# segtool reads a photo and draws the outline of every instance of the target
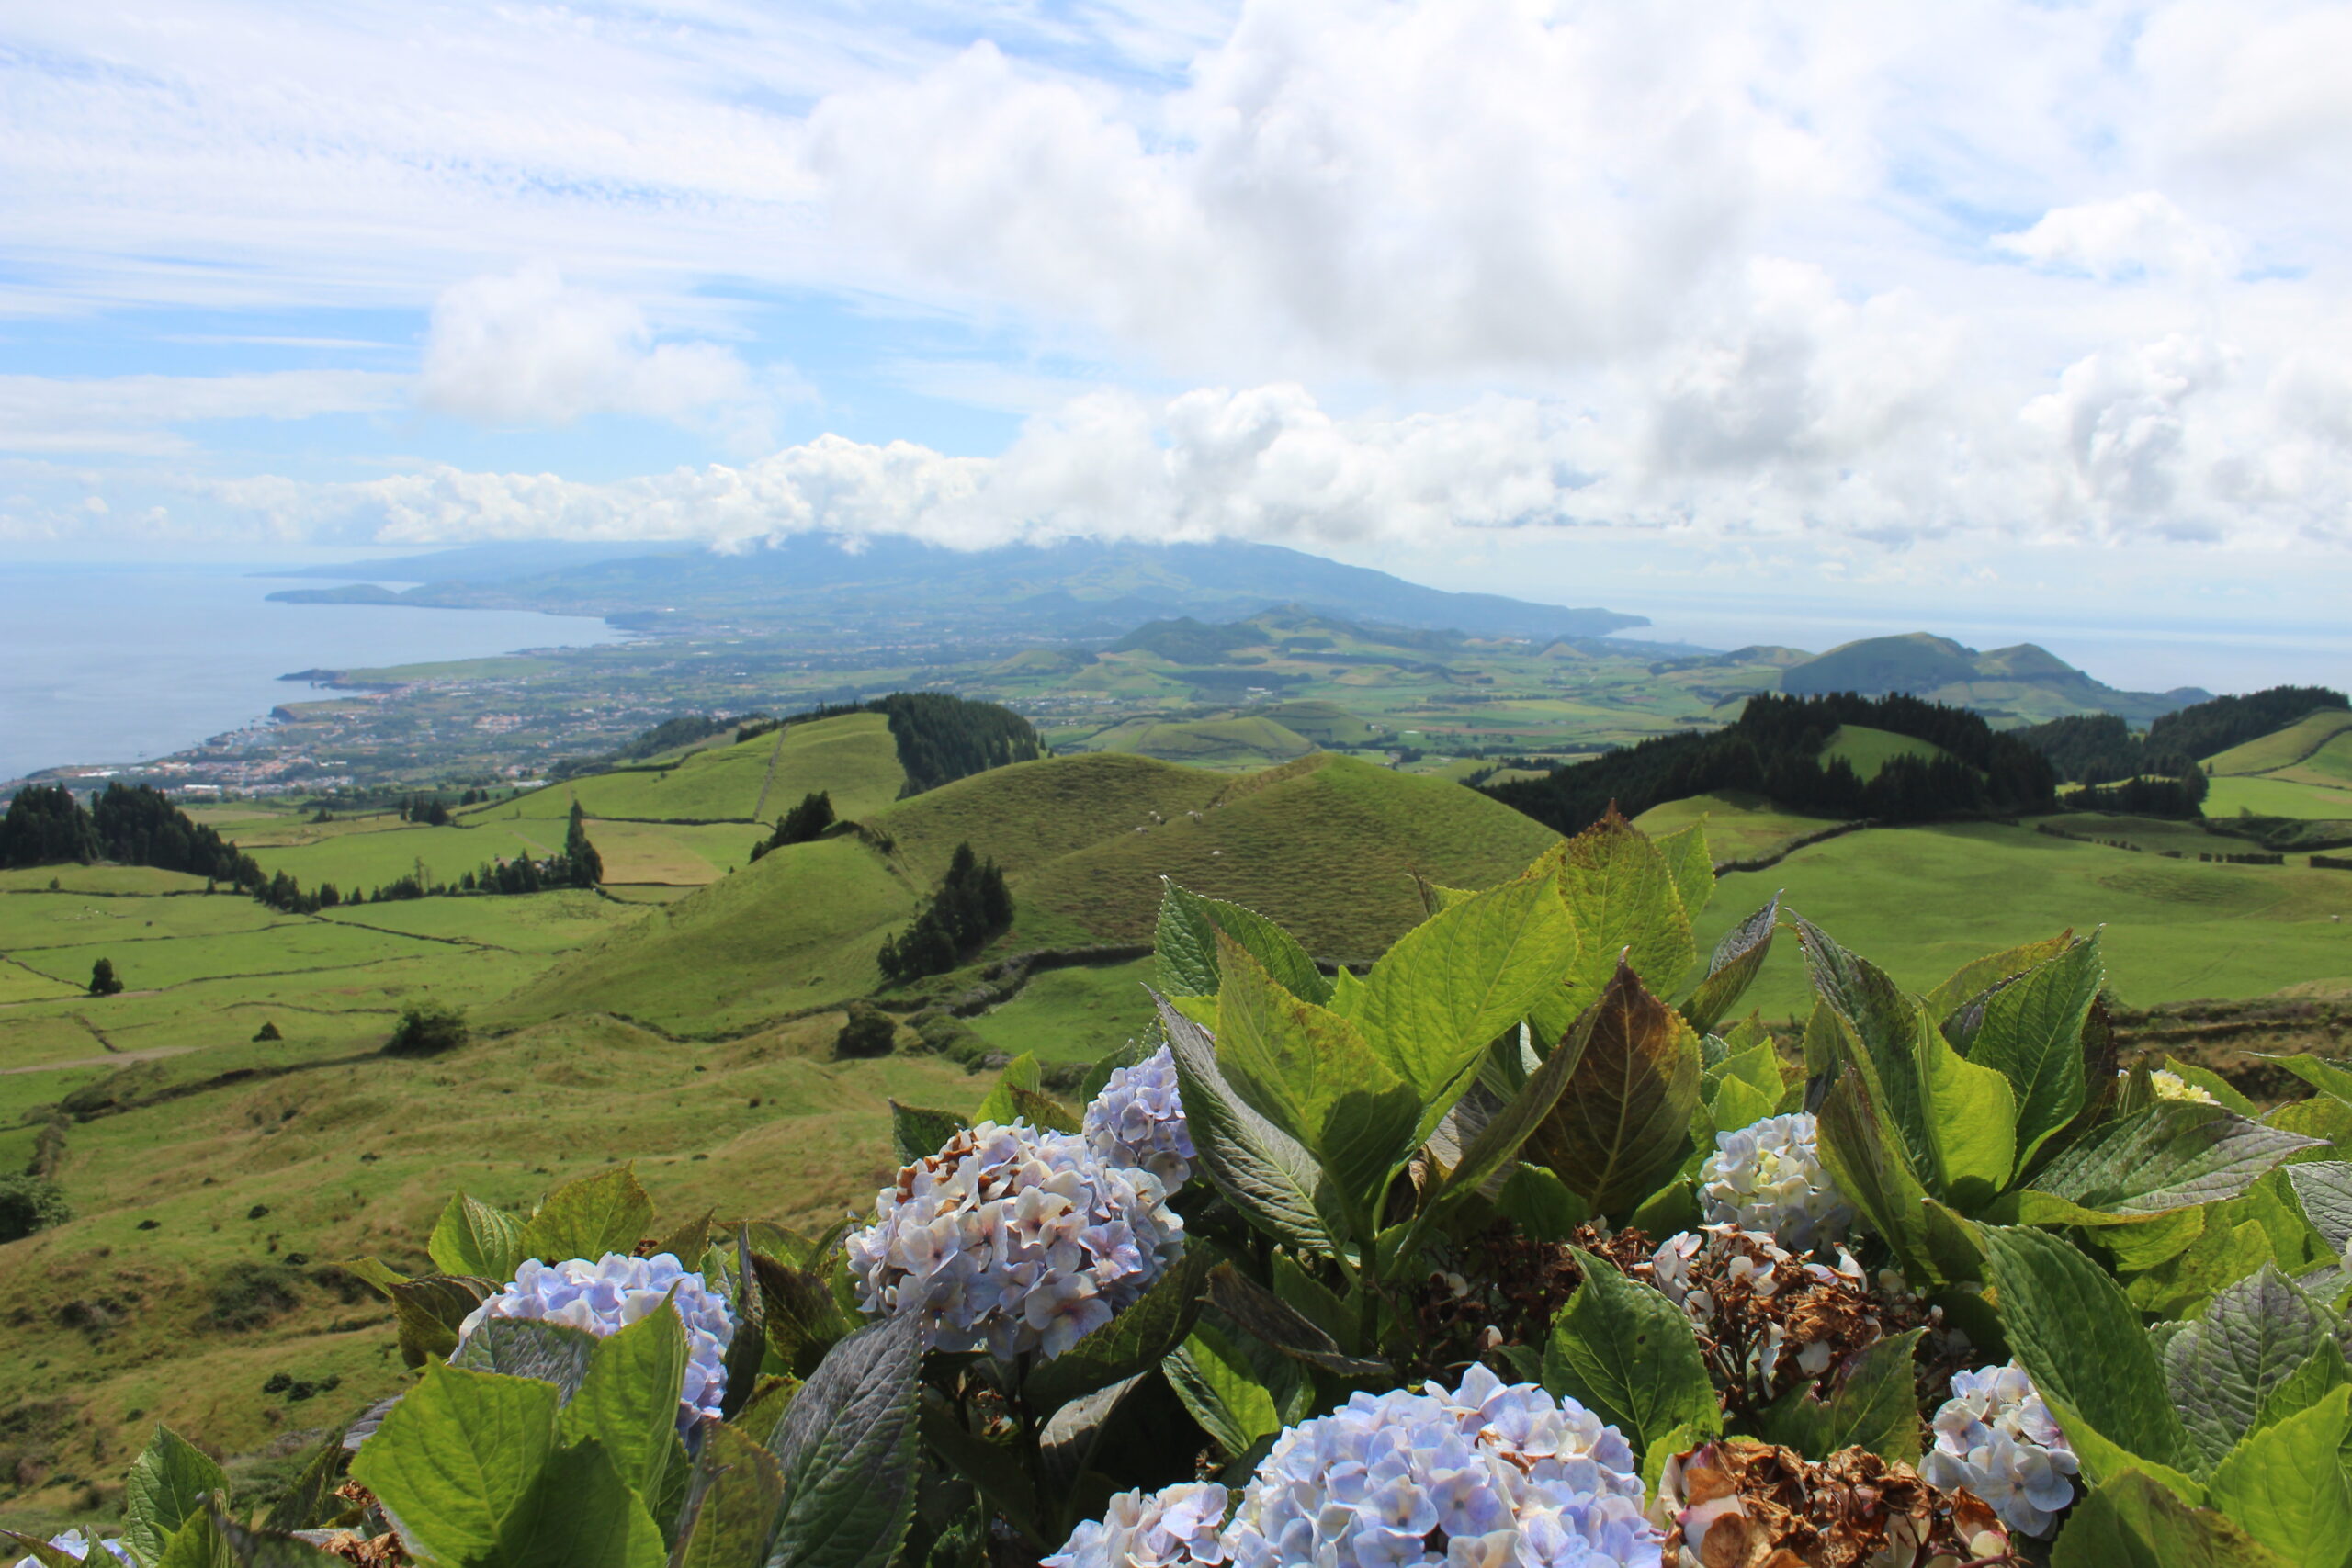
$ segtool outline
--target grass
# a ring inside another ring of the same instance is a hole
[[[810,791],[830,791],[837,815],[859,819],[896,800],[906,781],[884,715],[858,714],[799,725],[739,743],[690,751],[673,765],[632,767],[574,780],[463,814],[460,820],[486,822],[564,818],[575,798],[593,818],[698,822],[772,820]]]
[[[1175,723],[1139,718],[1117,725],[1080,743],[1087,750],[1123,752],[1197,766],[1233,769],[1251,769],[1275,765],[1314,750],[1315,743],[1270,716],[1254,716]]]
[[[1767,798],[1744,792],[1728,792],[1684,798],[1656,807],[1635,818],[1635,825],[1652,837],[1662,837],[1686,829],[1703,819],[1711,853],[1715,862],[1758,859],[1780,850],[1791,840],[1837,825],[1834,820],[1779,811]]]
[[[2334,738],[2352,731],[2352,710],[2319,710],[2287,727],[2205,759],[2202,764],[2209,775],[2243,775],[2267,773],[2300,762]]]
[[[1697,927],[1702,953],[1781,888],[1787,903],[1911,988],[1931,987],[1974,956],[2072,928],[2080,933],[2102,926],[2111,987],[2121,1001],[2138,1008],[2192,998],[2258,996],[2302,982],[2352,976],[2352,923],[2330,919],[2352,914],[2352,874],[2300,868],[2204,864],[2139,855],[1988,823],[1860,831],[1803,849],[1766,871],[1726,875]],[[1748,999],[1772,1018],[1803,1014],[1810,1001],[1796,945],[1783,936]]]
[[[1156,963],[1148,959],[1116,964],[1072,966],[1035,974],[1012,1000],[965,1021],[994,1049],[1011,1055],[1031,1052],[1046,1063],[1095,1061],[1141,1034],[1149,1025],[1154,1010],[1143,987],[1154,983]]]
[[[2352,728],[2339,732],[2301,761],[2279,770],[2272,777],[2346,789],[2352,788]]]
[[[1831,736],[1819,759],[1825,767],[1830,760],[1842,757],[1862,780],[1873,779],[1887,761],[1897,756],[1911,756],[1928,760],[1943,755],[1943,750],[1930,741],[1864,726],[1844,725]]]
[[[2280,777],[2212,777],[2202,809],[2209,818],[2233,816],[2244,810],[2256,815],[2320,820],[2352,819],[2352,787],[2332,788]]]

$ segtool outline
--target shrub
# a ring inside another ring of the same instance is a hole
[[[842,1058],[873,1057],[888,1055],[894,1049],[897,1026],[893,1017],[868,1004],[861,1001],[850,1003],[845,1021],[835,1041],[835,1054]]]
[[[71,1219],[72,1212],[56,1182],[33,1175],[0,1176],[0,1243],[17,1240]]]
[[[283,1037],[274,1021],[265,1021],[253,1038],[254,1043],[265,1043],[280,1041]]]
[[[88,986],[88,994],[93,997],[106,997],[120,993],[126,987],[109,959],[102,957],[96,960]]]
[[[210,1294],[208,1315],[214,1325],[232,1333],[261,1326],[300,1304],[297,1291],[300,1277],[289,1268],[275,1262],[243,1260],[230,1264],[215,1280]]]
[[[460,1046],[470,1041],[470,1030],[463,1010],[442,1002],[429,1000],[410,1005],[401,1013],[384,1052],[391,1055],[432,1055]]]

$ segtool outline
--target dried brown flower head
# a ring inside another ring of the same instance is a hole
[[[2007,1561],[2010,1539],[1991,1507],[1963,1488],[1946,1494],[1929,1485],[1910,1467],[1858,1449],[1842,1450],[1816,1464],[1784,1448],[1736,1437],[1708,1443],[1667,1461],[1651,1517],[1668,1532],[1662,1556],[1668,1568],[1951,1568]]]

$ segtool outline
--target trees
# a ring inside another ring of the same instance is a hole
[[[118,995],[126,988],[109,958],[100,957],[95,962],[87,992],[92,998]]]
[[[15,1241],[71,1219],[72,1212],[56,1182],[44,1177],[26,1174],[0,1176],[0,1243]]]
[[[601,858],[587,835],[583,809],[575,797],[571,804],[562,860],[563,879],[577,887],[593,888],[603,879]]]
[[[842,1058],[865,1058],[888,1055],[894,1049],[897,1025],[892,1017],[865,1001],[854,1001],[848,1006],[846,1019],[835,1041],[835,1055]]]
[[[754,848],[751,859],[756,860],[773,850],[815,840],[837,820],[828,791],[817,791],[808,795],[780,818],[771,837]]]
[[[61,785],[33,785],[18,791],[0,822],[0,868],[28,866],[71,861],[86,863],[99,858],[100,848],[93,821],[68,789]]]
[[[876,962],[887,981],[899,983],[951,970],[967,955],[1011,927],[1014,907],[1001,873],[992,860],[979,861],[967,841],[958,844],[943,884],[911,925],[896,936],[885,940]]]
[[[436,1055],[467,1043],[470,1038],[469,1024],[462,1010],[435,999],[412,1004],[402,1010],[391,1036],[384,1049],[386,1055],[416,1056]]]

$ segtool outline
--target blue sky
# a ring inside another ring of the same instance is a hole
[[[1885,616],[2302,626],[2341,618],[2352,507],[2352,9],[2284,0],[2021,5],[1385,3],[757,5],[732,0],[505,6],[128,0],[0,12],[0,547],[46,557],[399,546],[514,536],[755,539],[802,529],[904,532],[963,546],[1075,534],[1267,539],[1386,567],[1424,581],[1648,612],[1785,594]]]

